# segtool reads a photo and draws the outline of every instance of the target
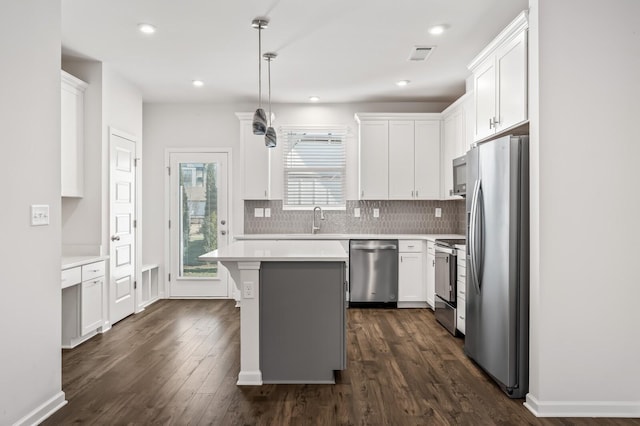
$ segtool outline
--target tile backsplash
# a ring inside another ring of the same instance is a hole
[[[465,200],[433,201],[355,201],[346,201],[346,211],[324,211],[325,220],[319,220],[319,214],[316,222],[320,227],[319,233],[378,234],[430,234],[465,233]],[[247,200],[244,205],[244,234],[311,233],[313,211],[283,210],[283,200],[265,201],[261,200]],[[254,217],[255,208],[261,209],[270,208],[272,217]],[[436,208],[442,208],[442,216],[438,218],[434,216]],[[360,218],[354,217],[354,208],[360,208]],[[372,217],[375,208],[379,209],[379,218]]]

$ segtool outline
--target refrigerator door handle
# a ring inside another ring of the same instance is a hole
[[[476,256],[475,261],[475,267],[474,274],[475,272],[478,291],[481,291],[482,285],[481,279],[482,275],[482,267],[484,264],[484,253],[483,253],[485,244],[484,239],[484,226],[485,228],[484,219],[484,199],[481,180],[478,181],[478,186],[476,214],[477,216],[475,225],[476,237],[474,237],[474,241],[476,244],[476,248],[475,252]]]
[[[470,275],[475,289],[478,294],[480,292],[479,279],[477,268],[477,258],[478,254],[477,249],[477,240],[478,232],[477,234],[478,223],[477,219],[480,184],[482,181],[478,180],[474,183],[474,187],[472,195],[472,202],[470,220],[469,244],[470,254]]]

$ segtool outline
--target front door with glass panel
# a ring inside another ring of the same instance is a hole
[[[170,297],[229,297],[227,271],[217,262],[202,262],[198,260],[199,256],[227,245],[228,231],[227,207],[228,201],[228,155],[224,153],[170,153],[170,274]]]

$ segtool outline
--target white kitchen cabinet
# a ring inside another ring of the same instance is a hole
[[[425,273],[424,265],[425,261],[425,257],[424,242],[419,240],[399,240],[398,288],[398,307],[426,307],[426,296]]]
[[[472,141],[467,137],[470,133],[467,128],[468,114],[468,110],[471,105],[469,101],[473,96],[470,92],[460,98],[449,107],[442,113],[443,121],[442,154],[441,174],[442,190],[442,199],[460,199],[461,197],[456,195],[452,195],[453,185],[453,168],[452,163],[454,159],[465,154],[469,148]]]
[[[389,144],[389,124],[387,120],[370,121],[360,121],[359,144],[359,189],[360,199],[365,200],[369,199],[378,200],[383,200],[388,199],[389,193],[389,187],[388,183],[389,175],[389,164],[388,160]]]
[[[528,98],[528,82],[527,65],[528,57],[527,38],[528,20],[526,11],[517,16],[471,63],[468,68],[473,72],[474,90],[474,140],[481,140],[514,127],[525,122],[528,118],[527,102]]]
[[[466,293],[467,289],[466,282],[466,251],[458,248],[457,253],[457,298],[456,296],[457,303],[456,316],[457,314],[456,327],[460,333],[465,334],[466,318]]]
[[[84,179],[84,93],[89,84],[61,70],[61,197],[83,197]]]
[[[358,113],[355,117],[359,124],[359,193],[360,199],[370,199],[381,200],[392,199],[397,200],[440,199],[440,114],[390,114]]]
[[[96,261],[66,269],[62,271],[62,348],[72,348],[94,336],[104,323],[104,313],[103,308],[105,281],[105,260]]]
[[[93,331],[102,326],[103,320],[103,297],[104,277],[100,277],[82,282],[81,295],[81,334],[84,335]]]
[[[266,147],[264,141],[264,136],[254,135],[252,128],[253,113],[237,113],[236,115],[240,121],[240,135],[241,141],[240,146],[242,166],[242,198],[246,200],[266,200],[270,199],[270,161],[271,149]]]
[[[414,181],[415,193],[415,199],[424,199],[428,200],[439,199],[441,195],[440,180],[441,166],[440,168],[441,136],[441,119],[436,120],[419,120],[415,121],[414,167],[415,173]]]
[[[425,271],[426,293],[426,300],[430,307],[435,311],[435,243],[431,241],[427,241],[427,249]]]

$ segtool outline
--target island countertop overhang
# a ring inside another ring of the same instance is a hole
[[[348,261],[348,254],[342,245],[336,241],[331,241],[271,240],[247,240],[233,242],[227,246],[199,256],[201,261],[242,262],[260,261],[281,262],[297,262],[308,261],[323,262]]]

